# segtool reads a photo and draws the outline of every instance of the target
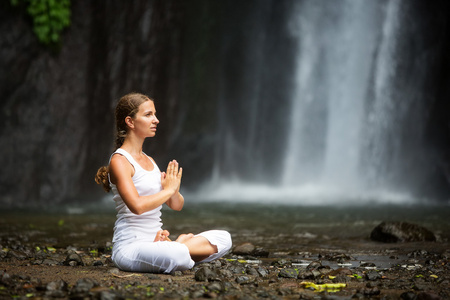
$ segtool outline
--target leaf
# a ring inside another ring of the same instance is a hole
[[[321,291],[336,292],[341,290],[347,286],[345,283],[332,283],[320,284],[316,284],[312,282],[301,282],[301,285],[305,288],[311,288],[315,290],[316,291]]]

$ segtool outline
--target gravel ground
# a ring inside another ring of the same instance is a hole
[[[347,223],[333,227],[308,225],[307,230],[298,226],[307,217],[301,216],[296,219],[290,215],[285,218],[277,216],[270,225],[272,231],[261,229],[261,217],[250,217],[255,213],[253,208],[239,214],[234,210],[221,212],[222,219],[217,215],[196,224],[195,232],[211,225],[211,220],[220,225],[236,221],[239,226],[226,228],[233,234],[233,251],[221,259],[210,264],[201,264],[188,271],[169,274],[151,274],[123,272],[114,267],[110,259],[112,230],[114,219],[114,214],[87,215],[79,216],[68,215],[2,214],[0,218],[0,299],[141,299],[145,298],[166,299],[216,298],[223,299],[450,299],[450,245],[445,231],[446,223],[442,224],[437,242],[415,242],[388,244],[370,241],[367,237],[376,222],[366,221],[364,227],[359,227],[362,221],[350,228]],[[183,220],[170,214],[165,222],[176,235],[198,219],[197,208]],[[320,216],[327,225],[332,221]],[[343,232],[339,237],[335,232]]]

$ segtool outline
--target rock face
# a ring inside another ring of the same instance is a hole
[[[436,241],[436,237],[432,232],[427,229],[423,227],[418,225],[405,222],[383,222],[376,227],[375,227],[371,233],[370,238],[375,241],[383,242],[387,243],[406,242],[429,241]]]
[[[102,193],[93,181],[97,168],[107,163],[109,155],[113,149],[114,131],[113,111],[117,99],[124,94],[133,91],[143,92],[159,99],[174,99],[178,82],[173,70],[178,68],[179,56],[173,51],[180,47],[179,17],[177,6],[170,1],[165,2],[166,6],[159,6],[151,1],[141,1],[133,3],[97,3],[81,0],[72,3],[72,25],[62,34],[62,44],[56,51],[39,44],[33,33],[31,23],[25,11],[2,2],[0,9],[0,55],[0,116],[1,120],[0,139],[2,146],[0,181],[1,203],[8,206],[46,206],[73,199],[88,202],[87,194],[94,198]],[[169,105],[175,110],[170,119],[176,116],[176,104],[165,101],[159,104],[160,117],[166,119]],[[163,68],[170,76],[157,76]],[[165,148],[166,144],[163,139],[158,147]]]
[[[267,23],[268,28],[283,27],[286,16],[291,10],[289,5],[281,5],[261,11],[256,0],[246,2],[245,9],[237,5],[213,1],[198,1],[190,3],[175,0],[157,1],[140,0],[129,2],[118,1],[106,2],[81,0],[73,1],[71,26],[62,33],[60,48],[55,51],[39,44],[33,33],[32,22],[21,7],[12,7],[7,0],[0,4],[0,140],[0,166],[0,204],[6,206],[38,207],[43,208],[68,201],[87,202],[99,199],[105,195],[93,179],[98,168],[106,164],[114,148],[114,107],[119,97],[133,91],[145,93],[155,99],[160,121],[157,137],[144,145],[144,151],[152,156],[162,168],[170,159],[177,158],[190,175],[183,178],[183,186],[199,184],[211,175],[217,151],[223,151],[224,133],[217,131],[219,105],[224,115],[231,115],[226,108],[232,109],[235,120],[248,120],[246,113],[254,114],[247,106],[248,94],[240,92],[243,87],[227,85],[220,90],[223,81],[245,82],[246,76],[254,76],[254,69],[242,66],[248,55],[254,56],[254,50],[246,48],[249,44],[258,49],[263,49],[265,39],[257,39],[260,43],[248,43],[248,36],[260,36],[258,26],[253,26],[247,36],[240,38],[240,27],[246,28],[264,13],[277,24]],[[295,65],[287,61],[282,65],[277,57],[293,57],[295,53],[294,41],[287,32],[283,39],[276,30],[270,33],[278,42],[271,43],[270,60],[263,63],[271,70],[278,70],[277,80],[268,75],[267,80],[275,86],[271,93],[263,92],[272,101],[264,101],[268,115],[284,120],[289,105],[280,105],[280,99],[287,99],[290,74],[286,69]],[[275,140],[280,138],[281,127],[271,123],[272,139],[265,139],[268,153],[284,152]],[[244,142],[248,138],[242,129],[246,124],[237,123],[237,133]],[[230,65],[221,56],[225,51],[236,62]],[[228,19],[240,11],[243,17]],[[276,159],[266,164],[279,167]],[[249,23],[235,24],[238,19]],[[255,63],[252,68],[258,69],[261,64]],[[268,131],[262,131],[263,137],[267,136]],[[261,122],[268,123],[264,117]]]

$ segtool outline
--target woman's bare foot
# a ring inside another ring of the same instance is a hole
[[[183,243],[184,243],[194,237],[195,236],[191,233],[187,234],[181,234],[176,240],[176,242]]]
[[[163,241],[172,241],[167,237],[171,234],[166,230],[159,230],[156,235],[155,238],[154,242]]]

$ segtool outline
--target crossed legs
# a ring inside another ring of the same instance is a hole
[[[190,255],[193,261],[197,262],[201,261],[218,252],[217,246],[210,243],[208,239],[202,236],[195,236],[191,233],[187,234],[181,234],[175,241],[181,243],[188,247]],[[159,230],[155,238],[155,242],[160,241],[171,241],[168,237],[169,233],[167,230]]]

